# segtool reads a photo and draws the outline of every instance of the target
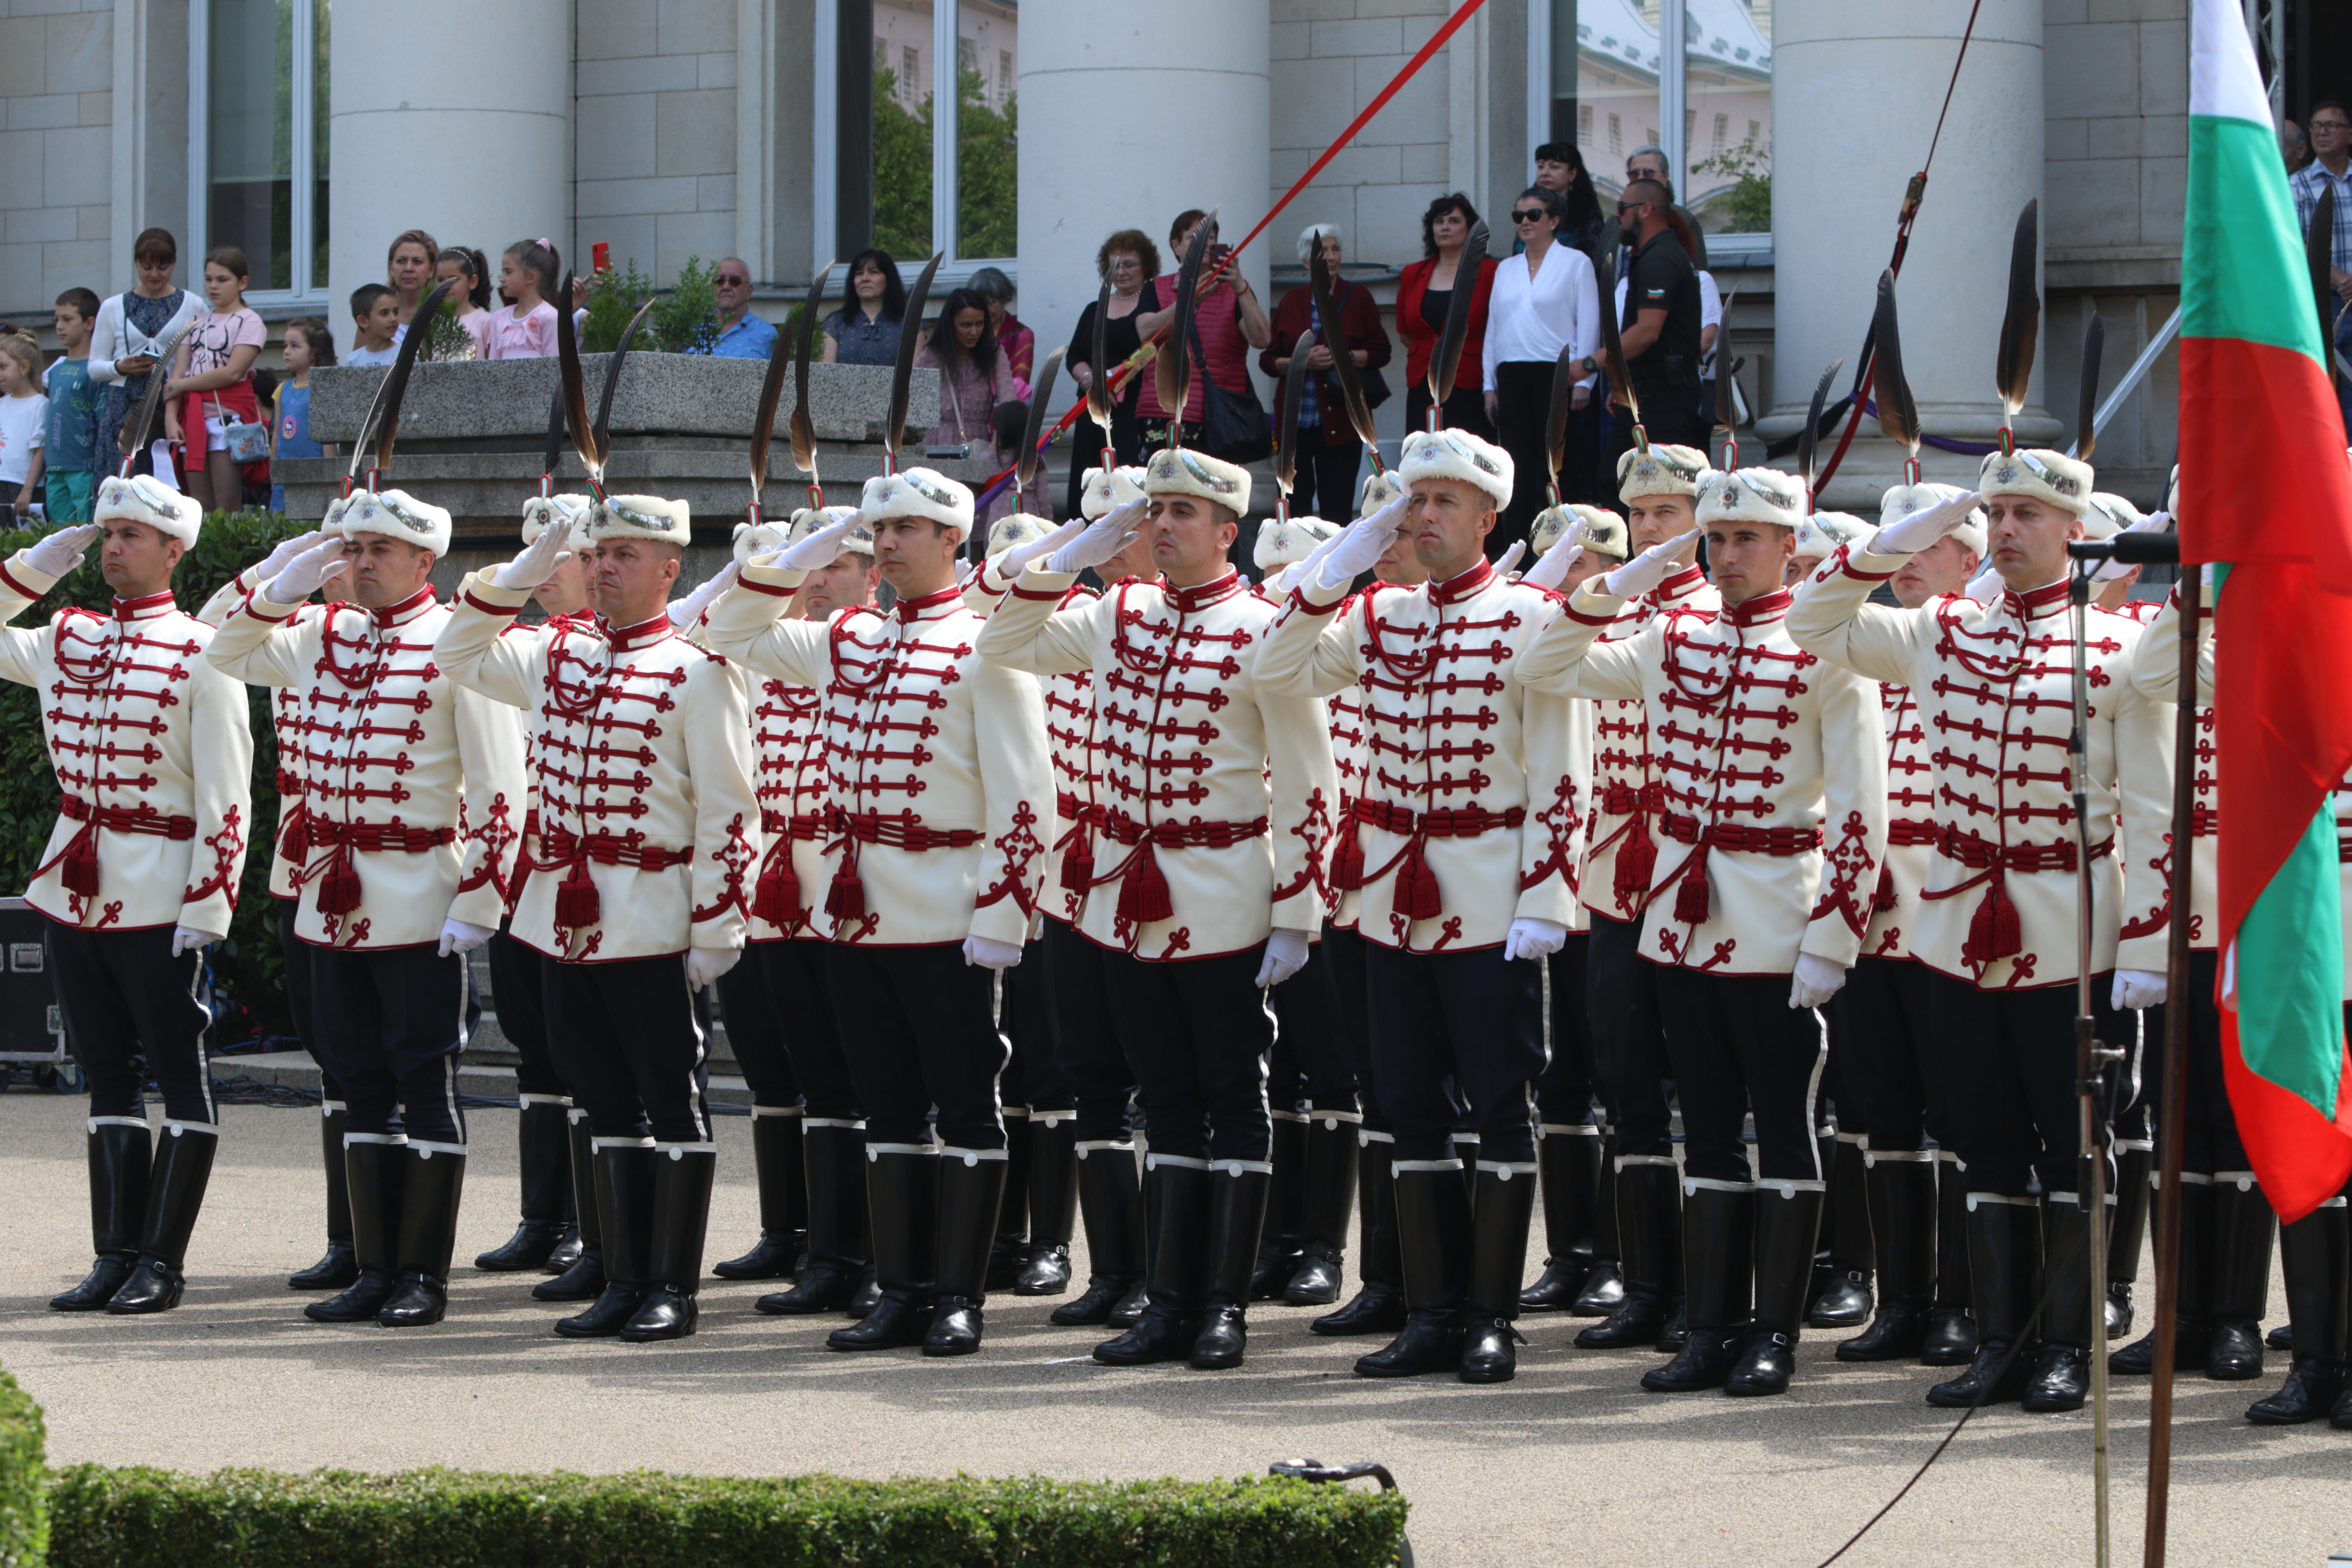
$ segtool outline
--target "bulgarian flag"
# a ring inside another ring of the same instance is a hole
[[[2179,523],[2184,560],[2216,564],[2216,717],[2221,815],[2218,852],[2222,1051],[2231,1107],[2258,1179],[2283,1220],[2298,1220],[2339,1189],[2352,1172],[2352,1079],[2343,1022],[2343,914],[2332,792],[2352,761],[2352,489],[2345,439],[2298,227],[2263,84],[2238,0],[2194,0],[2189,169],[2183,264]]]

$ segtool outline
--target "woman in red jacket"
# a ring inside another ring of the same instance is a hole
[[[1408,379],[1407,429],[1426,428],[1429,364],[1450,310],[1463,253],[1478,216],[1466,195],[1457,191],[1434,199],[1422,219],[1425,259],[1408,265],[1402,273],[1396,304],[1397,323],[1406,342]],[[1484,256],[1478,261],[1461,364],[1464,368],[1442,412],[1444,427],[1465,429],[1490,440],[1495,436],[1477,387],[1487,309],[1497,263]]]
[[[1314,331],[1316,340],[1308,353],[1309,375],[1303,390],[1299,420],[1299,461],[1291,503],[1293,513],[1343,521],[1352,516],[1363,447],[1344,406],[1336,380],[1328,372],[1333,353],[1313,304],[1311,285],[1299,285],[1284,295],[1272,320],[1273,340],[1260,354],[1260,368],[1279,385],[1290,369],[1292,353],[1303,332]],[[1301,233],[1298,258],[1306,265],[1319,247],[1332,273],[1334,298],[1351,360],[1360,373],[1386,365],[1393,350],[1370,290],[1339,277],[1343,236],[1336,224],[1315,224]]]

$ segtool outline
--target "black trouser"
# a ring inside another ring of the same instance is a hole
[[[1132,1131],[1130,1105],[1137,1079],[1113,1026],[1104,977],[1104,950],[1084,938],[1066,923],[1048,916],[1043,922],[1044,971],[1055,1017],[1054,1047],[1060,1075],[1070,1089],[1076,1110],[1076,1140],[1082,1143],[1126,1142]]]
[[[935,1121],[940,1142],[950,1149],[996,1150],[1006,1147],[998,1099],[998,1079],[1009,1052],[994,1024],[992,971],[966,963],[960,942],[893,947],[831,946],[827,959],[834,995],[856,1000],[857,1048],[850,1066],[867,1120],[867,1144],[923,1145],[927,1125]]]
[[[1061,1067],[1057,1044],[1059,1016],[1052,976],[1047,966],[1044,937],[1024,945],[1024,962],[1003,973],[1003,1035],[1012,1050],[999,1082],[1001,1103],[1034,1112],[1063,1112],[1076,1108],[1076,1094]]]
[[[774,1004],[791,1077],[808,1118],[852,1124],[862,1119],[863,1110],[838,1027],[828,955],[833,944],[810,938],[750,943],[740,969],[756,966]]]
[[[1789,974],[1723,976],[1662,965],[1657,971],[1658,999],[1684,1120],[1685,1177],[1742,1184],[1755,1179],[1818,1182],[1823,1178],[1813,1134],[1812,1107],[1827,1050],[1821,1019],[1813,1010],[1790,1008]],[[1743,1122],[1753,1110],[1758,1154],[1753,1173],[1742,1141]]]
[[[173,926],[112,931],[82,930],[49,919],[45,921],[45,959],[70,1052],[88,1078],[91,1117],[145,1120],[144,1084],[151,1076],[163,1092],[167,1120],[212,1125],[217,1121],[211,1092],[206,1048],[211,1016],[194,994],[201,970],[198,952],[171,954]]]
[[[298,899],[274,898],[289,1008],[297,1037],[320,1068],[322,1100],[331,1110],[343,1110],[343,1094],[322,1057],[317,1052],[310,959],[311,946],[295,934],[299,905]]]
[[[1294,515],[1320,517],[1339,523],[1352,518],[1363,448],[1351,429],[1343,441],[1326,441],[1327,431],[1346,425],[1345,411],[1334,408],[1324,411],[1324,425],[1302,426],[1298,433],[1298,463],[1289,508]]]
[[[1915,1152],[1929,1136],[1943,1147],[1950,1137],[1944,1064],[1930,998],[1929,970],[1914,961],[1863,956],[1849,969],[1846,984],[1830,1004],[1847,1055],[1845,1075],[1862,1103],[1868,1131],[1868,1148],[1882,1152]]]
[[[463,957],[439,955],[434,943],[422,943],[378,950],[341,950],[311,944],[312,1008],[319,1038],[311,1048],[331,1070],[347,1107],[349,1134],[382,1135],[404,1132],[411,1142],[462,1148],[466,1138],[457,1087],[467,988]]]
[[[1952,976],[1933,973],[1929,992],[1939,1049],[1948,1066],[1949,1112],[1953,1136],[1969,1191],[2022,1198],[2036,1173],[2045,1193],[2073,1193],[2078,1189],[2079,1118],[2074,1031],[2076,987],[2070,983],[2023,990],[1985,990]],[[2102,973],[2092,979],[2094,1032],[2101,1040],[2113,1039],[2118,1016],[2106,1005],[2113,976]],[[2100,1118],[2097,1133],[2104,1145],[2106,1131]]]
[[[1679,444],[1706,451],[1712,427],[1710,418],[1698,413],[1699,387],[1695,367],[1679,373],[1633,371],[1633,388],[1641,406],[1643,427],[1651,445]],[[1613,406],[1611,442],[1604,471],[1613,476],[1618,458],[1633,446],[1633,420],[1625,409]]]
[[[570,1094],[554,1067],[551,1054],[541,990],[541,954],[513,938],[505,921],[485,946],[499,1029],[518,1053],[517,1082],[519,1093],[526,1099],[562,1100]]]
[[[688,983],[683,954],[592,963],[561,962],[542,954],[542,993],[556,1068],[587,1115],[592,1134],[598,1139],[653,1139],[666,1144],[708,1143],[712,1136],[705,1098],[708,1078],[706,1028]]]
[[[1539,968],[1532,962],[1506,960],[1503,947],[1415,955],[1367,942],[1364,949],[1373,1054],[1385,1111],[1393,1128],[1398,1161],[1437,1161],[1455,1157],[1451,1142],[1456,1128],[1476,1127],[1479,1161],[1491,1164],[1531,1165],[1535,1157],[1529,1085],[1545,1068]]]
[[[2186,1116],[2182,1144],[2182,1169],[2196,1174],[2251,1169],[2228,1096],[2222,1064],[2221,1021],[2215,998],[2219,952],[2192,950],[2188,973],[2188,996],[2146,1011],[2145,1021],[2148,1040],[2160,1043],[2166,1025],[2166,1008],[2184,999],[2190,1011],[2188,1036]],[[2141,1137],[2147,1136],[2145,1108],[2140,1114]],[[2106,1044],[2126,1043],[2101,1035]],[[2126,1025],[2129,1016],[2117,1015]]]
[[[1370,1041],[1369,994],[1364,955],[1367,944],[1357,930],[1326,923],[1317,965],[1322,969],[1334,1046],[1354,1079],[1363,1130],[1381,1133],[1390,1131],[1390,1121],[1379,1104]]]
[[[1544,478],[1549,472],[1549,445],[1546,428],[1554,366],[1550,362],[1506,362],[1495,367],[1495,391],[1497,398],[1496,439],[1513,458],[1515,476],[1512,498],[1486,540],[1488,558],[1496,558],[1510,542],[1528,539],[1534,518],[1545,508],[1548,499]]]
[[[1070,430],[1072,452],[1065,510],[1066,517],[1081,517],[1085,473],[1088,468],[1103,467],[1104,439],[1101,430],[1090,418],[1080,417]],[[1143,448],[1142,430],[1135,412],[1139,384],[1130,381],[1129,391],[1114,403],[1111,436],[1112,467],[1139,463]]]
[[[1268,992],[1278,1026],[1269,1058],[1269,1103],[1276,1110],[1297,1110],[1302,1107],[1353,1113],[1357,1109],[1356,1080],[1337,1041],[1330,985],[1317,975],[1296,984],[1288,982]]]
[[[717,989],[731,1051],[752,1095],[753,1106],[764,1109],[797,1109],[803,1099],[787,1043],[786,1008],[771,985],[765,965],[754,956],[756,949],[747,947],[745,957],[718,981]],[[802,994],[792,998],[797,1007],[823,1006],[822,1000]]]
[[[1642,922],[1614,921],[1594,914],[1588,946],[1587,990],[1597,1085],[1622,1156],[1672,1156],[1671,1110],[1665,1084],[1675,1076],[1660,1018],[1657,967],[1638,956]]]
[[[1494,439],[1494,428],[1486,413],[1482,390],[1464,383],[1465,378],[1457,376],[1457,388],[1445,402],[1443,412],[1443,427],[1466,431],[1486,439]],[[1405,429],[1407,433],[1427,429],[1427,414],[1432,401],[1425,380],[1417,380],[1408,388]],[[1475,366],[1468,367],[1467,380],[1475,380]]]
[[[1209,958],[1148,963],[1126,953],[1103,950],[1103,972],[1115,1030],[1144,1093],[1152,1155],[1263,1164],[1269,1157],[1271,1121],[1266,1094],[1267,1059],[1276,1025],[1265,991],[1255,983],[1265,945],[1261,942],[1241,952]]]
[[[1548,1125],[1580,1125],[1591,1121],[1595,1079],[1593,1044],[1587,994],[1590,937],[1583,933],[1570,933],[1560,951],[1547,961],[1550,984],[1550,1060],[1533,1088],[1540,1122]]]

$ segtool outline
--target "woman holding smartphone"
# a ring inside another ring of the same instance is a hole
[[[104,387],[100,429],[107,451],[115,452],[123,420],[146,392],[149,375],[156,370],[162,345],[205,308],[204,300],[171,283],[176,262],[176,242],[170,231],[158,227],[141,232],[133,245],[137,282],[131,289],[103,301],[91,334],[89,375]]]

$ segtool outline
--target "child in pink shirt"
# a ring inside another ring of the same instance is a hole
[[[482,335],[480,357],[488,360],[552,357],[558,353],[556,310],[543,297],[552,285],[553,250],[544,240],[524,240],[508,247],[502,257],[500,285],[513,303],[511,309],[492,312]]]

